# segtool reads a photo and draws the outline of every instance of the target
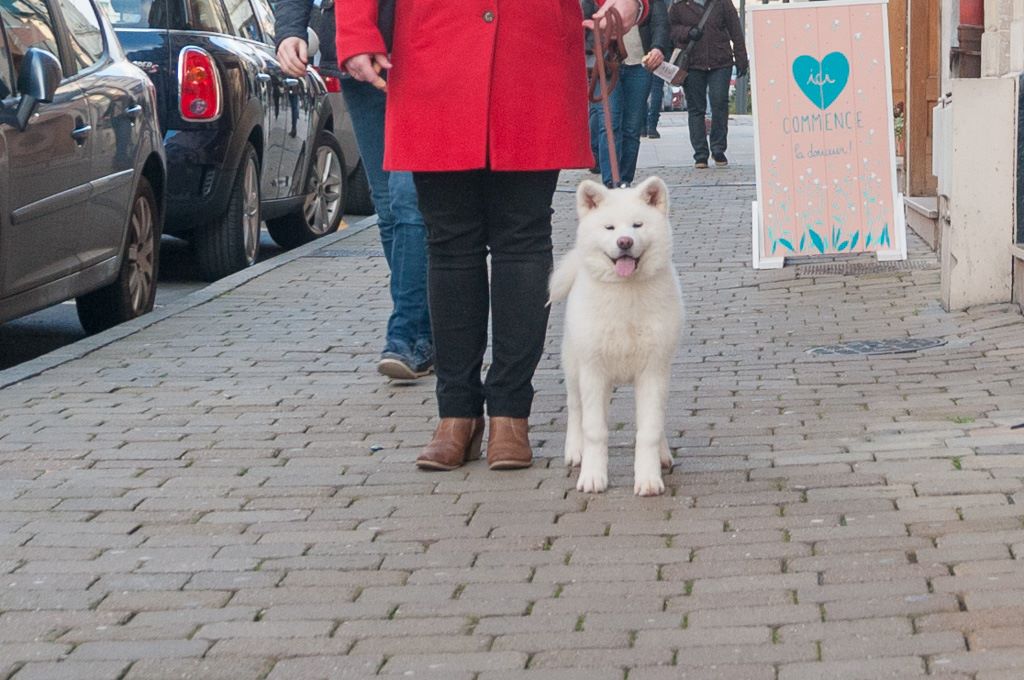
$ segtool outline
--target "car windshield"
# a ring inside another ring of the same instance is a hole
[[[167,0],[100,0],[100,4],[111,23],[118,28],[168,28]]]

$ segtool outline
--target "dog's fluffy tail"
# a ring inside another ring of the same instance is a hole
[[[567,298],[574,283],[580,266],[578,252],[574,249],[566,254],[557,264],[549,280],[549,304],[563,300]]]

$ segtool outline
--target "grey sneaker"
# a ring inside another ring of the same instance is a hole
[[[378,372],[387,377],[397,380],[414,380],[429,375],[433,369],[433,359],[427,359],[418,363],[413,360],[393,352],[383,352],[378,362]]]

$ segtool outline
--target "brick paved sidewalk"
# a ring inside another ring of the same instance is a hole
[[[324,256],[300,258],[208,302],[0,393],[0,678],[279,680],[381,676],[466,680],[568,679],[865,680],[935,676],[950,680],[1017,680],[1024,675],[1024,431],[1009,428],[1024,420],[1024,319],[1009,305],[945,314],[938,305],[936,258],[912,242],[914,270],[824,274],[804,266],[757,273],[748,267],[752,173],[748,167],[718,171],[665,170],[673,195],[677,254],[688,310],[687,332],[675,368],[668,434],[680,464],[668,478],[669,496],[642,500],[631,495],[632,395],[618,391],[612,409],[612,489],[600,497],[580,495],[560,461],[565,409],[555,356],[561,311],[553,315],[548,353],[538,374],[533,439],[541,459],[530,471],[491,473],[479,462],[453,473],[421,474],[411,463],[433,428],[432,383],[388,386],[373,371],[388,307],[384,264],[369,230],[330,246]],[[947,341],[936,349],[874,357],[810,356],[808,348],[851,340],[926,337]],[[563,251],[573,228],[572,188],[581,175],[567,172],[557,199],[558,251]]]

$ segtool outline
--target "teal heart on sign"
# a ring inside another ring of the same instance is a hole
[[[820,109],[825,110],[838,98],[849,80],[850,66],[847,57],[838,51],[827,54],[820,62],[810,55],[801,55],[794,60],[792,67],[793,76],[797,84],[808,99]]]

